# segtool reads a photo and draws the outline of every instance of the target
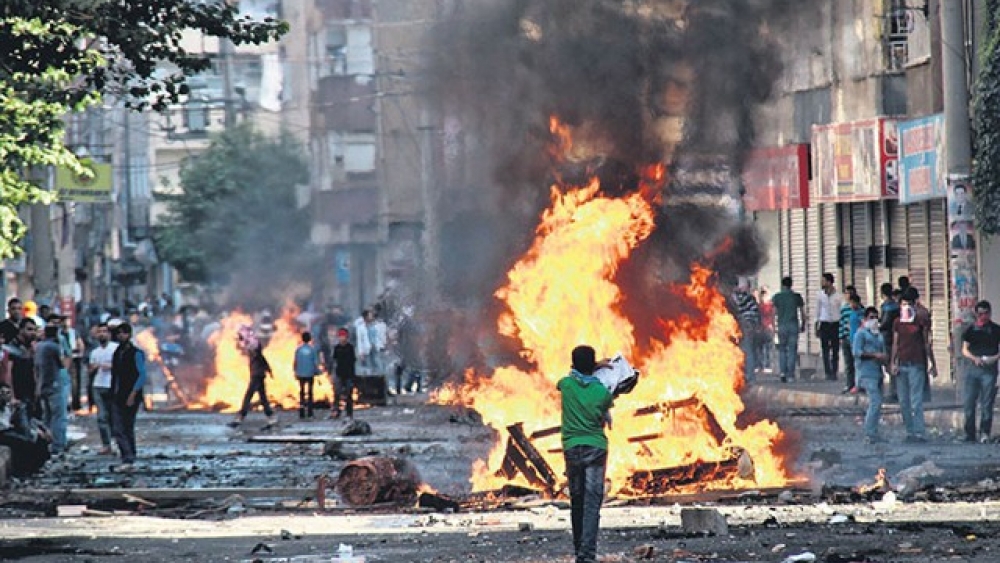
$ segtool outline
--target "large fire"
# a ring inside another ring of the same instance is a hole
[[[247,357],[239,348],[237,334],[241,325],[254,325],[252,317],[241,312],[233,312],[222,320],[222,327],[210,338],[209,343],[214,349],[215,376],[208,381],[205,391],[195,406],[211,408],[221,408],[223,412],[235,412],[240,408],[249,378],[249,365]],[[296,409],[299,403],[299,387],[293,371],[295,350],[301,342],[301,332],[295,320],[298,310],[289,306],[275,323],[275,331],[263,351],[274,373],[266,381],[267,395],[272,404],[288,409]],[[329,401],[332,396],[329,379],[323,376],[317,376],[314,393],[315,401]]]
[[[555,383],[568,373],[570,349],[582,343],[593,345],[600,355],[624,354],[643,374],[633,393],[617,398],[612,413],[615,422],[608,432],[610,451],[607,475],[615,490],[625,494],[649,492],[636,477],[660,469],[729,463],[735,470],[703,479],[692,489],[779,486],[790,481],[782,454],[776,449],[783,432],[770,420],[742,426],[736,421],[745,408],[741,398],[743,355],[734,340],[740,332],[708,270],[694,264],[690,281],[662,298],[690,300],[704,316],[675,318],[661,322],[663,332],[638,346],[632,323],[619,312],[622,293],[613,280],[620,263],[654,230],[653,190],[644,185],[632,195],[614,199],[600,194],[598,181],[573,189],[552,188],[550,208],[543,213],[533,245],[509,272],[506,284],[495,293],[507,308],[498,320],[498,331],[522,342],[522,355],[536,367],[531,372],[504,366],[487,375],[468,370],[462,383],[443,388],[434,398],[439,403],[464,405],[479,412],[485,422],[506,437],[508,426],[522,422],[525,435],[536,433],[533,443],[557,476],[564,472],[558,432],[543,432],[560,424],[560,401]],[[476,461],[471,482],[476,491],[495,490],[508,483],[533,485],[500,471],[508,451],[503,439],[485,460]],[[559,134],[560,149],[565,150],[569,142]],[[657,182],[662,176],[646,174],[646,178]]]

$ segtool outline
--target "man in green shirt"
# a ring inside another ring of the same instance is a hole
[[[782,383],[795,378],[796,370],[799,334],[805,332],[806,318],[803,299],[800,294],[792,290],[792,278],[787,276],[781,279],[781,290],[772,297],[772,301],[775,311],[778,336],[779,370]]]
[[[581,345],[572,350],[572,368],[569,374],[558,382],[557,387],[561,394],[562,416],[561,434],[571,501],[571,517],[576,563],[596,563],[596,547],[601,507],[604,495],[604,483],[607,460],[608,440],[604,433],[604,426],[612,424],[608,410],[613,403],[613,396],[594,374],[597,366],[595,350],[591,346]]]

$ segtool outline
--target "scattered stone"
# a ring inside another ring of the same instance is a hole
[[[633,549],[633,556],[638,559],[653,559],[655,555],[656,551],[655,547],[650,544],[643,544]]]
[[[808,563],[815,562],[817,559],[816,555],[811,552],[804,552],[797,555],[790,556],[783,560],[782,563]]]
[[[688,534],[728,535],[728,526],[725,516],[715,509],[703,508],[685,508],[681,510],[681,519],[682,529]]]
[[[356,459],[361,456],[353,452],[345,450],[343,442],[335,441],[329,441],[324,444],[323,451],[324,455],[336,461],[351,461]]]
[[[255,545],[251,551],[251,556],[261,552],[268,553],[273,553],[273,549],[269,546],[262,542],[260,542]]]
[[[789,490],[786,490],[779,494],[778,499],[780,502],[787,503],[791,503],[795,501],[795,496],[793,492]]]
[[[57,508],[57,517],[77,517],[82,516],[87,509],[87,505],[59,505]]]
[[[370,425],[366,422],[357,420],[353,420],[340,432],[344,436],[364,436],[369,435],[372,433]]]
[[[810,457],[810,461],[818,461],[822,462],[822,467],[827,468],[842,463],[842,456],[839,451],[831,449],[820,449],[813,452]]]
[[[850,516],[838,513],[833,515],[828,522],[828,523],[833,525],[847,523],[853,521],[853,518]]]

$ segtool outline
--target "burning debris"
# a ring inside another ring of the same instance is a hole
[[[336,483],[336,491],[344,501],[353,506],[367,506],[382,502],[411,502],[416,500],[418,489],[422,482],[416,467],[406,460],[400,458],[378,457],[366,457],[349,462],[341,471]]]

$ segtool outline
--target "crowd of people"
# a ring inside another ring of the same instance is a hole
[[[67,432],[70,413],[80,410],[85,395],[90,410],[96,410],[102,445],[101,454],[112,454],[112,439],[122,460],[115,470],[130,471],[135,459],[135,418],[143,399],[142,393],[146,378],[146,364],[144,352],[132,344],[133,330],[131,324],[120,319],[99,320],[90,330],[86,339],[78,332],[69,316],[12,297],[7,303],[7,316],[0,324],[0,443],[12,448],[15,476],[22,476],[38,470],[50,457],[61,457],[69,446]],[[91,336],[94,342],[89,354],[87,342]]]
[[[874,443],[884,440],[878,430],[883,403],[898,403],[906,432],[905,442],[927,441],[924,404],[930,397],[930,380],[937,377],[938,364],[932,343],[931,312],[921,303],[919,291],[906,276],[899,276],[896,288],[890,282],[880,285],[880,304],[866,307],[855,287],[848,284],[838,293],[832,273],[824,273],[815,304],[814,332],[820,344],[823,373],[827,381],[837,381],[843,376],[842,394],[864,393],[869,398],[864,428],[866,441]],[[798,342],[808,325],[804,299],[793,288],[793,278],[783,277],[780,291],[768,299],[765,288],[755,297],[745,280],[740,280],[732,293],[731,304],[740,329],[740,344],[745,356],[745,381],[750,384],[771,367],[770,351],[776,344],[778,376],[783,384],[798,378]],[[997,365],[1000,358],[1000,326],[992,322],[990,301],[980,301],[976,306],[976,321],[962,333],[961,355],[965,360],[963,386],[966,441],[987,443],[991,440],[992,416],[997,390]]]

